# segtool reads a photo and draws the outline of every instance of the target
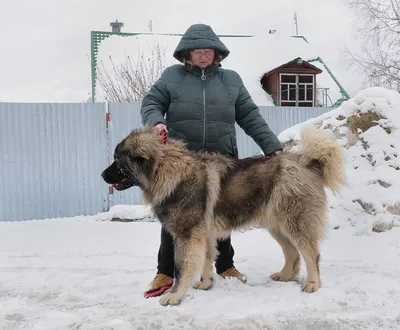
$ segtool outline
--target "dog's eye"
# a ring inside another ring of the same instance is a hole
[[[142,157],[137,156],[132,158],[131,159],[131,160],[139,165],[141,165],[146,162],[146,159]]]

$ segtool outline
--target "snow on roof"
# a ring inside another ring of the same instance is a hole
[[[273,69],[298,57],[307,61],[317,58],[318,54],[312,46],[302,38],[275,34],[265,34],[249,37],[224,37],[220,38],[230,51],[229,55],[222,63],[222,67],[237,71],[243,79],[245,85],[253,99],[259,105],[273,105],[272,99],[261,87],[260,80],[264,74]],[[98,63],[102,61],[105,66],[112,70],[112,65],[108,59],[111,55],[114,64],[123,63],[128,55],[136,59],[142,55],[149,60],[154,56],[152,52],[155,42],[162,46],[167,66],[179,62],[171,56],[181,37],[172,35],[141,35],[122,37],[115,35],[103,40],[99,48]],[[340,96],[339,89],[323,66],[318,62],[311,63],[324,71],[317,76],[317,87],[328,87],[333,104]],[[101,91],[95,91],[99,95]]]
[[[266,101],[271,99],[261,86],[260,81],[264,74],[275,68],[296,58],[301,57],[306,60],[318,57],[313,52],[309,44],[302,39],[298,38],[288,37],[276,34],[268,34],[251,37],[235,38],[220,38],[231,52],[227,58],[222,62],[222,66],[236,71],[240,74],[253,99],[258,105],[273,105],[273,103],[267,104]]]

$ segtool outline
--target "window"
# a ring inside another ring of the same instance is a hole
[[[314,106],[314,75],[310,74],[280,74],[280,106]]]
[[[296,75],[282,75],[281,78],[281,82],[284,83],[294,83],[295,85],[296,81]]]
[[[281,97],[281,101],[295,101],[296,99],[296,76],[294,75],[282,75],[281,77],[280,92]],[[292,103],[294,102],[290,102],[288,103]]]
[[[313,75],[299,75],[299,83],[311,83],[312,85],[313,81]]]

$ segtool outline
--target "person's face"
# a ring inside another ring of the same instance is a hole
[[[194,65],[198,66],[202,69],[204,69],[208,66],[212,64],[214,61],[215,54],[215,50],[213,49],[195,49],[190,51],[190,58],[192,65]]]

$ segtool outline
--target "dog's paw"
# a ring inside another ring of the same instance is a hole
[[[269,277],[273,280],[276,281],[286,282],[291,281],[293,280],[293,276],[285,274],[286,273],[280,272],[278,272],[273,274]]]
[[[164,295],[162,295],[159,301],[159,302],[162,306],[173,305],[173,306],[178,305],[180,304],[183,298],[183,296],[179,294],[175,293],[166,292]]]
[[[193,284],[193,288],[203,290],[208,290],[212,288],[213,286],[213,279],[211,278],[207,280],[203,280],[196,282],[197,283]]]
[[[321,286],[320,282],[318,281],[312,281],[314,282],[308,281],[310,282],[305,282],[303,286],[302,287],[302,291],[308,293],[312,293],[318,291],[318,290]]]

